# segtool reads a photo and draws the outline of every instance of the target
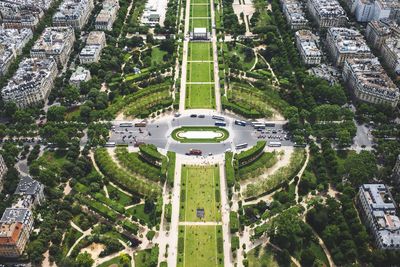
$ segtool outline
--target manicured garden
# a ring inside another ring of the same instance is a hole
[[[212,57],[212,46],[210,42],[191,42],[189,43],[188,60],[191,61],[210,61]]]
[[[180,221],[190,221],[194,222],[205,221],[221,221],[220,204],[219,171],[219,166],[182,166],[182,172],[181,190],[180,201]],[[197,209],[204,209],[204,217],[200,219],[197,215]]]
[[[196,82],[203,83],[212,82],[214,81],[213,72],[213,63],[209,62],[188,62],[187,69],[188,67],[187,72],[188,82]]]
[[[183,143],[218,143],[224,141],[229,137],[229,133],[226,129],[218,127],[210,126],[209,127],[203,126],[182,126],[184,127],[177,128],[172,131],[171,136],[176,141]],[[192,137],[189,136],[193,133]],[[206,135],[210,135],[209,137]]]
[[[223,267],[223,251],[222,226],[179,226],[178,245],[178,261],[177,266],[184,267],[211,266]]]
[[[143,196],[158,197],[161,193],[161,188],[157,184],[148,182],[138,178],[124,170],[119,167],[113,160],[105,148],[98,148],[95,152],[95,160],[102,173],[115,183],[133,193],[139,194]]]
[[[215,97],[214,84],[188,84],[187,86],[186,99],[185,104],[188,109],[204,108],[208,108],[210,109],[215,108]]]

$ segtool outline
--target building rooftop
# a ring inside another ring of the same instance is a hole
[[[379,95],[383,98],[398,98],[400,94],[399,90],[393,82],[388,76],[383,68],[379,62],[377,58],[353,58],[347,60],[346,64],[348,64],[353,74],[359,83],[363,85],[363,90],[367,92],[375,95]]]
[[[206,34],[207,33],[207,29],[205,28],[194,28],[193,31],[195,34]]]
[[[88,36],[86,42],[86,44],[91,45],[99,45],[103,43],[105,39],[105,33],[102,31],[91,31]]]
[[[318,48],[317,43],[317,36],[314,35],[311,31],[307,30],[300,30],[295,33],[295,35],[297,39],[300,43],[302,48],[307,56],[322,56],[322,51]]]
[[[41,83],[44,78],[48,76],[50,71],[54,68],[56,63],[53,59],[43,59],[31,58],[27,58],[19,64],[18,69],[12,78],[10,78],[8,84],[4,87],[2,91],[2,96],[15,93],[13,92],[21,93],[26,90],[26,91],[30,90],[36,86],[36,85]]]
[[[31,211],[27,208],[6,208],[0,220],[0,224],[3,223],[8,223],[8,224],[16,222],[22,223],[26,223],[26,222],[32,215]]]
[[[400,35],[400,28],[398,24],[393,20],[391,20],[387,18],[379,20],[373,20],[369,22],[369,26],[376,30],[379,34],[380,35],[388,35],[392,33],[394,33],[398,35]]]
[[[70,80],[72,82],[77,82],[86,81],[88,76],[90,76],[90,71],[80,66],[78,66],[75,72],[71,75]]]
[[[367,212],[373,216],[373,220],[377,227],[378,231],[378,236],[386,246],[400,246],[400,220],[396,213],[396,206],[389,191],[384,184],[365,184],[360,187],[360,194],[363,194],[369,206],[368,205],[369,210]]]
[[[41,52],[49,52],[57,54],[57,53],[61,53],[65,46],[65,39],[73,38],[74,32],[73,28],[69,27],[47,27],[43,32],[40,38],[36,42],[30,51]]]
[[[365,40],[363,36],[359,31],[351,29],[345,28],[332,27],[328,29],[328,34],[332,39],[339,53],[371,53],[370,49]]]
[[[344,10],[337,0],[310,0],[313,4],[315,9],[320,16],[327,17],[333,17],[346,16],[346,14]]]
[[[87,9],[89,4],[89,0],[66,0],[62,2],[62,3],[59,7],[57,12],[53,15],[53,20],[72,20],[79,19],[84,13]]]
[[[35,195],[39,193],[43,186],[41,183],[33,179],[29,176],[22,176],[16,189],[14,194],[23,195]]]

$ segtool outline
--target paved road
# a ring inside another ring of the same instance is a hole
[[[131,127],[119,127],[120,122],[114,122],[115,129],[111,134],[109,141],[118,144],[126,144],[133,146],[135,142],[141,142],[153,144],[159,148],[176,152],[180,154],[185,154],[191,149],[198,149],[202,150],[203,154],[219,154],[229,150],[235,151],[235,146],[239,144],[247,143],[249,147],[255,145],[258,140],[277,141],[281,142],[283,146],[291,146],[294,144],[289,140],[279,140],[277,136],[283,137],[286,134],[282,128],[284,122],[276,122],[275,127],[266,129],[263,132],[254,130],[251,125],[241,126],[234,124],[235,117],[225,115],[226,128],[230,134],[229,138],[223,142],[219,143],[208,143],[190,144],[180,143],[172,139],[170,135],[173,129],[183,126],[215,126],[215,121],[210,114],[205,116],[205,118],[194,118],[190,117],[190,113],[187,112],[176,119],[171,115],[155,120],[148,122],[147,127],[143,128]]]

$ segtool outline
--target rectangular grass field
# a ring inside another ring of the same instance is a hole
[[[190,18],[190,31],[193,31],[194,28],[207,28],[209,32],[210,30],[211,24],[211,20],[206,18]]]
[[[213,63],[211,62],[188,62],[187,67],[188,67],[187,72],[187,81],[190,82],[212,82],[214,81],[213,77],[214,75],[213,67]]]
[[[178,262],[177,266],[182,267],[197,267],[201,266],[214,267],[223,267],[223,249],[222,226],[213,225],[209,226],[179,226],[178,245]]]
[[[206,17],[210,17],[210,13],[209,9],[210,5],[209,4],[205,4],[203,5],[191,5],[191,17],[201,17],[205,18]]]
[[[212,59],[212,46],[210,42],[190,42],[189,45],[189,49],[188,53],[189,57],[188,61],[211,61]]]
[[[191,2],[189,3],[194,4],[209,4],[210,3],[209,0],[191,0]]]
[[[186,108],[191,109],[209,108],[210,109],[215,108],[215,99],[214,94],[215,96],[214,85],[212,84],[190,84],[188,85],[187,86],[186,99],[185,104],[186,102]]]
[[[212,222],[217,222],[221,220],[220,205],[219,169],[218,165],[214,166],[183,166],[182,170],[180,216],[180,221],[195,222],[207,221]],[[196,213],[197,209],[204,209],[204,218],[198,218]]]

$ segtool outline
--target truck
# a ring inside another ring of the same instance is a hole
[[[132,127],[133,125],[134,124],[127,122],[129,123],[121,123],[120,122],[119,127]]]
[[[264,123],[258,122],[252,122],[252,126],[256,129],[258,130],[261,129],[265,129],[266,127]]]

